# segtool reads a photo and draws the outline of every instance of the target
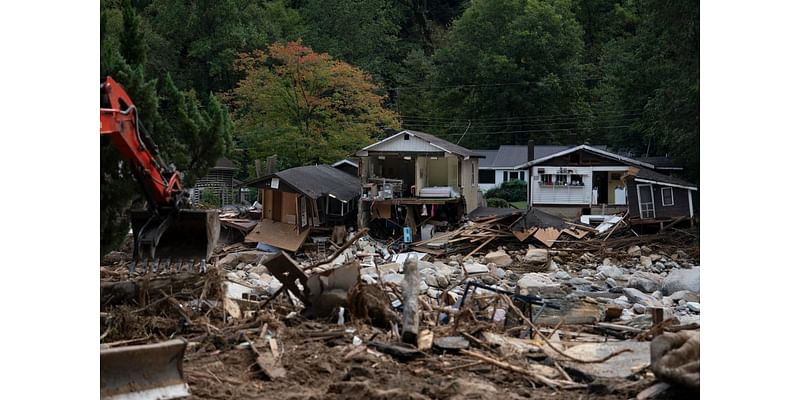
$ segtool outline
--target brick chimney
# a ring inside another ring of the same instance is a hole
[[[531,161],[531,160],[535,159],[535,155],[534,151],[535,147],[534,142],[533,140],[528,140],[527,147],[528,154],[527,157],[527,161]]]

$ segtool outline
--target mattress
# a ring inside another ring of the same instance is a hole
[[[419,197],[428,198],[446,198],[459,197],[459,193],[451,187],[447,186],[437,186],[433,187],[425,187],[419,190]]]

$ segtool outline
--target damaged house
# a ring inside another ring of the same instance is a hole
[[[262,219],[245,240],[251,242],[258,242],[289,251],[297,251],[307,238],[311,229],[315,227],[341,225],[354,220],[357,201],[361,192],[359,179],[345,172],[327,165],[315,165],[291,168],[267,175],[249,183],[248,186],[260,188],[262,203]]]
[[[361,159],[359,170],[362,188],[359,221],[359,226],[367,226],[373,219],[382,219],[387,221],[385,226],[394,229],[406,226],[410,227],[414,238],[429,236],[434,231],[434,226],[458,221],[463,214],[477,208],[479,202],[478,171],[480,154],[432,135],[423,132],[404,130],[385,139],[362,149],[355,154]]]
[[[670,175],[682,169],[666,157],[633,158],[614,153],[601,146],[593,146],[586,144],[574,146],[544,146],[544,151],[539,150],[529,141],[528,161],[515,167],[528,172],[528,203],[540,210],[569,219],[573,219],[582,216],[589,219],[627,211],[634,223],[663,223],[676,220],[692,219],[695,214],[691,191],[697,191],[697,186]]]

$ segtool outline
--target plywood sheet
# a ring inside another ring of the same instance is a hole
[[[548,247],[552,247],[552,246],[560,235],[562,231],[558,229],[554,228],[539,228],[533,235],[534,237]]]
[[[539,228],[533,227],[528,230],[524,231],[512,231],[512,234],[520,241],[524,241],[531,235],[535,233],[538,229]]]
[[[298,233],[296,226],[269,220],[262,220],[245,238],[245,242],[259,242],[263,243],[292,252],[297,251],[305,241],[310,231],[310,228]]]

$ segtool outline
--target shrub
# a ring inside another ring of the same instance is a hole
[[[487,191],[486,194],[486,198],[496,198],[503,199],[508,202],[527,201],[527,186],[525,181],[519,180],[512,180],[503,183],[499,188],[494,188]]]
[[[507,208],[509,207],[509,203],[504,199],[500,198],[487,198],[487,206],[489,207],[502,208]]]

